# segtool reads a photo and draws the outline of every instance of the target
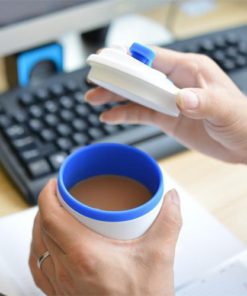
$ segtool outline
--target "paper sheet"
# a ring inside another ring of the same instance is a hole
[[[212,268],[245,249],[245,245],[237,239],[231,234],[217,221],[180,187],[176,183],[176,182],[165,173],[165,182],[166,190],[172,188],[176,188],[180,194],[183,219],[183,227],[179,239],[176,252],[175,269],[175,283],[176,287],[180,287],[204,274],[208,270]],[[12,296],[31,295],[35,296],[42,295],[40,291],[36,288],[31,276],[28,266],[28,256],[33,220],[37,210],[36,207],[17,214],[11,215],[0,219],[0,292]],[[6,270],[7,265],[9,272]],[[12,283],[11,287],[8,283]]]
[[[16,281],[16,279],[12,277],[11,272],[8,267],[7,263],[4,259],[0,257],[0,268],[1,272],[0,277],[0,294],[16,295],[20,294],[20,288]]]
[[[191,296],[195,295],[206,296],[217,296],[221,295],[228,296],[242,296],[247,295],[247,250],[239,255],[233,258],[202,276],[201,279],[194,282],[180,290],[175,294],[178,296]]]

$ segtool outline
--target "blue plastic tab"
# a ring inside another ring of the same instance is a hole
[[[132,57],[149,66],[151,66],[155,57],[155,52],[151,49],[150,48],[143,45],[135,42],[136,43],[133,43],[129,49],[130,53],[131,53]]]

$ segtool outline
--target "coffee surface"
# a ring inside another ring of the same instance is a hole
[[[81,181],[76,184],[69,190],[72,196],[81,202],[91,207],[92,207],[104,210],[114,211],[118,211],[130,209],[137,207],[143,204],[149,200],[152,195],[150,191],[143,185],[141,183],[129,178],[120,176],[112,175],[100,175]]]

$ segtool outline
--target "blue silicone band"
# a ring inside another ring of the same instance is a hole
[[[76,151],[67,158],[60,169],[58,177],[58,189],[63,200],[75,211],[89,218],[104,221],[128,221],[140,217],[149,212],[159,203],[163,195],[163,178],[161,170],[155,160],[142,151],[127,145],[112,143],[100,143],[87,146]],[[85,179],[98,175],[118,175],[128,177],[137,180],[147,187],[153,194],[151,199],[146,203],[138,207],[129,210],[119,211],[106,211],[87,206],[76,199],[69,193],[69,189],[78,182]]]

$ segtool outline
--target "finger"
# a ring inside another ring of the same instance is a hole
[[[111,92],[103,88],[99,87],[98,87],[88,91],[85,95],[85,100],[92,105],[99,105],[111,102],[118,102],[125,101],[126,99]]]
[[[45,275],[43,275],[39,268],[37,266],[37,261],[36,256],[33,255],[35,254],[30,254],[29,261],[29,265],[35,284],[47,295],[55,295],[55,291],[49,280],[47,279]]]
[[[55,266],[60,263],[64,259],[65,255],[65,254],[62,249],[49,235],[50,234],[46,232],[44,228],[42,228],[42,239],[45,245],[51,256],[52,257],[55,264]],[[41,222],[41,228],[42,226],[42,220]]]
[[[34,224],[33,232],[32,251],[37,260],[44,252],[49,251],[44,243],[42,239],[42,233],[40,220],[40,216],[41,215],[37,214]],[[55,280],[55,271],[53,259],[50,255],[43,262],[40,269],[47,277],[51,282]]]
[[[59,202],[56,193],[56,189],[57,185],[55,180],[51,180],[45,187],[42,191],[39,197],[38,201],[40,210],[40,214],[42,222],[42,226],[52,239],[60,246],[61,250],[65,253],[69,253],[73,245],[84,244],[90,241],[91,238],[94,239],[100,235],[92,231],[81,223],[64,209]],[[81,239],[87,236],[87,240]]]
[[[181,53],[173,50],[157,47],[154,46],[153,48],[155,52],[155,58],[152,65],[157,70],[162,72],[168,76],[170,76],[174,69],[183,62],[186,57],[186,53]]]
[[[146,124],[158,126],[165,132],[169,134],[172,134],[176,124],[179,119],[153,110],[140,105],[135,103],[129,103],[125,105],[117,106],[109,110],[102,113],[99,119],[103,122],[114,125],[115,124]]]
[[[47,248],[44,243],[42,239],[41,234],[40,216],[38,213],[35,219],[33,230],[33,238],[31,246],[31,253],[34,258],[35,256],[36,262],[42,254],[47,251]],[[54,289],[55,277],[56,279],[55,272],[54,263],[51,256],[48,256],[43,262],[40,268],[37,267],[36,274],[40,274],[44,275]]]
[[[177,192],[173,189],[167,193],[164,197],[164,201],[160,212],[157,218],[152,226],[146,234],[145,239],[149,241],[154,241],[156,244],[158,239],[163,243],[167,243],[175,245],[182,225],[182,219],[180,207],[180,200]]]
[[[224,73],[214,61],[206,56],[198,54],[190,53],[183,53],[172,50],[161,48],[154,48],[156,52],[156,57],[153,64],[154,68],[166,74],[175,84],[177,86],[181,88],[190,87],[205,87],[206,82],[212,82],[217,80],[221,83],[225,80],[229,80]]]
[[[102,113],[100,117],[100,120],[107,123],[112,124],[128,123],[129,124],[150,123],[154,124],[154,117],[157,112],[153,110],[140,105],[135,103],[127,103],[129,104],[114,107],[111,109]]]
[[[226,102],[224,98],[231,97],[226,94],[224,95],[225,90],[221,88],[219,92],[215,88],[213,93],[210,89],[191,88],[189,89],[182,89],[178,94],[176,100],[178,106],[181,112],[187,117],[194,119],[207,119],[222,123],[226,121],[230,121],[233,116],[234,115],[232,111],[234,108],[234,101],[230,99]]]
[[[42,233],[42,238],[46,247],[50,254],[54,262],[54,266],[56,275],[56,282],[54,283],[54,287],[57,293],[57,295],[64,295],[69,294],[69,291],[65,291],[66,286],[70,285],[72,283],[72,279],[71,276],[67,270],[66,267],[68,263],[66,260],[66,255],[53,239],[43,230]]]
[[[114,124],[126,123],[130,124],[147,123],[152,122],[155,110],[150,109],[142,106],[135,103],[127,103],[129,104],[114,107],[110,110],[103,112],[100,117],[100,120],[107,123]]]

